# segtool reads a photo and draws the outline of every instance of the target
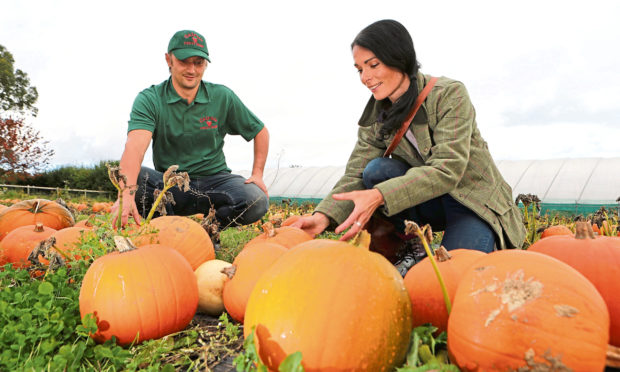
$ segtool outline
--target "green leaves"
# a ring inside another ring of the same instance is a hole
[[[51,283],[47,282],[42,282],[38,287],[38,293],[44,295],[51,295],[53,291],[54,287]]]
[[[397,368],[397,372],[422,372],[427,371],[460,372],[457,366],[449,364],[447,354],[447,337],[444,331],[436,338],[432,335],[438,329],[430,324],[426,324],[415,328],[411,334],[411,342],[405,365],[401,368]]]
[[[75,337],[74,330],[79,321],[78,300],[78,294],[77,287],[68,283],[69,279],[66,269],[62,268],[55,272],[50,272],[45,281],[40,281],[30,278],[27,271],[13,269],[10,265],[6,265],[0,275],[0,330],[0,349],[2,353],[0,359],[0,370],[12,370],[17,366],[23,366],[31,369],[40,370],[48,368],[50,364],[50,355],[54,354],[66,343],[70,344]]]

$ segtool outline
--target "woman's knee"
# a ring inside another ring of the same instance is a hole
[[[370,161],[365,168],[362,175],[362,179],[365,187],[369,189],[380,183],[389,179],[404,175],[410,166],[398,160],[391,158],[375,158]]]

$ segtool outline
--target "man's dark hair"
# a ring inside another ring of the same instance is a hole
[[[417,96],[417,89],[416,78],[420,65],[417,60],[412,38],[406,28],[400,23],[394,20],[380,20],[364,28],[355,38],[351,45],[351,49],[356,45],[372,51],[379,60],[386,65],[407,74],[410,79],[410,85],[407,91],[386,111],[381,113],[378,121],[383,123],[379,133],[380,138],[384,138],[399,128],[409,112]]]

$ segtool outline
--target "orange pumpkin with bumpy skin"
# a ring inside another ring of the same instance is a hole
[[[189,264],[180,253],[166,246],[155,244],[143,246],[138,249],[124,248],[122,252],[113,252],[97,258],[88,269],[82,281],[79,298],[80,313],[82,317],[92,312],[96,318],[98,329],[91,337],[98,342],[104,342],[116,336],[118,343],[123,346],[131,344],[134,340],[138,342],[151,339],[156,339],[184,329],[190,322],[195,314],[198,302],[198,291],[196,278]]]
[[[150,244],[161,244],[173,248],[186,258],[194,270],[199,267],[202,263],[215,258],[215,253],[213,244],[208,234],[200,224],[188,217],[178,216],[160,216],[150,221],[150,223],[141,227],[137,236],[130,237],[137,247]]]
[[[452,360],[462,371],[571,370],[577,372],[602,371],[605,366],[607,343],[609,332],[609,315],[604,300],[593,285],[575,269],[560,261],[544,254],[521,250],[503,250],[490,253],[476,261],[463,276],[457,290],[448,323],[448,349]]]
[[[298,245],[293,249],[289,250],[262,275],[253,290],[247,305],[244,324],[244,334],[246,338],[254,329],[259,358],[274,372],[286,356],[298,351],[303,355],[302,364],[306,371],[351,371],[355,370],[378,371],[390,371],[404,362],[410,340],[411,328],[411,304],[401,276],[391,263],[381,255],[368,250],[369,242],[359,247],[345,242],[325,239],[315,239]]]
[[[595,236],[590,228],[590,223],[578,222],[576,234],[570,236],[566,235],[547,238],[537,241],[529,247],[528,251],[543,253],[563,261],[584,275],[597,289],[605,301],[610,315],[610,344],[620,347],[620,279],[620,237]]]
[[[269,242],[279,244],[287,248],[291,248],[296,245],[313,239],[312,237],[304,231],[302,229],[290,226],[283,226],[275,229],[271,223],[268,222],[262,225],[264,232],[248,242],[245,247],[247,247],[253,244],[261,242]]]
[[[429,322],[438,329],[436,335],[447,330],[448,313],[442,290],[429,258],[425,257],[422,261],[413,266],[404,277],[404,283],[412,303],[412,319],[414,328]],[[435,258],[451,301],[453,301],[455,293],[461,278],[466,271],[475,261],[484,256],[484,252],[468,249],[455,249],[448,252],[441,246],[435,253]]]
[[[71,212],[56,202],[43,199],[32,199],[19,202],[0,212],[0,240],[4,239],[7,234],[15,228],[27,225],[35,225],[39,222],[46,226],[57,230],[74,225],[74,219]]]
[[[248,299],[256,283],[262,274],[288,250],[285,247],[278,244],[265,241],[245,247],[235,258],[231,267],[224,270],[230,279],[225,280],[222,293],[223,297],[223,302],[226,310],[231,317],[239,322],[243,322]]]
[[[35,225],[27,225],[16,228],[6,235],[4,239],[0,242],[0,265],[7,263],[12,263],[14,268],[26,268],[32,264],[28,261],[28,257],[35,247],[42,241],[46,239],[53,234],[56,230],[39,223]],[[48,262],[40,256],[39,260],[42,264]]]

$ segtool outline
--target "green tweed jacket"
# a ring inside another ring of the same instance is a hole
[[[487,144],[481,136],[475,120],[475,111],[464,85],[460,82],[444,77],[440,77],[412,121],[407,138],[403,137],[391,156],[412,166],[405,175],[385,181],[375,186],[382,193],[385,203],[379,210],[386,215],[390,216],[446,193],[476,213],[492,227],[497,236],[497,249],[521,248],[524,240],[526,231],[522,220],[522,213],[512,200],[512,190],[500,173],[491,156]],[[382,104],[371,97],[359,122],[358,140],[347,163],[345,173],[325,199],[320,202],[315,210],[328,216],[332,222],[332,227],[343,222],[355,207],[351,201],[334,201],[331,194],[365,189],[362,182],[362,173],[368,163],[374,158],[381,157],[393,138],[378,140],[375,134],[380,129],[376,118]],[[418,93],[422,90],[432,76],[417,73]],[[417,150],[411,139],[411,133],[417,143]]]

